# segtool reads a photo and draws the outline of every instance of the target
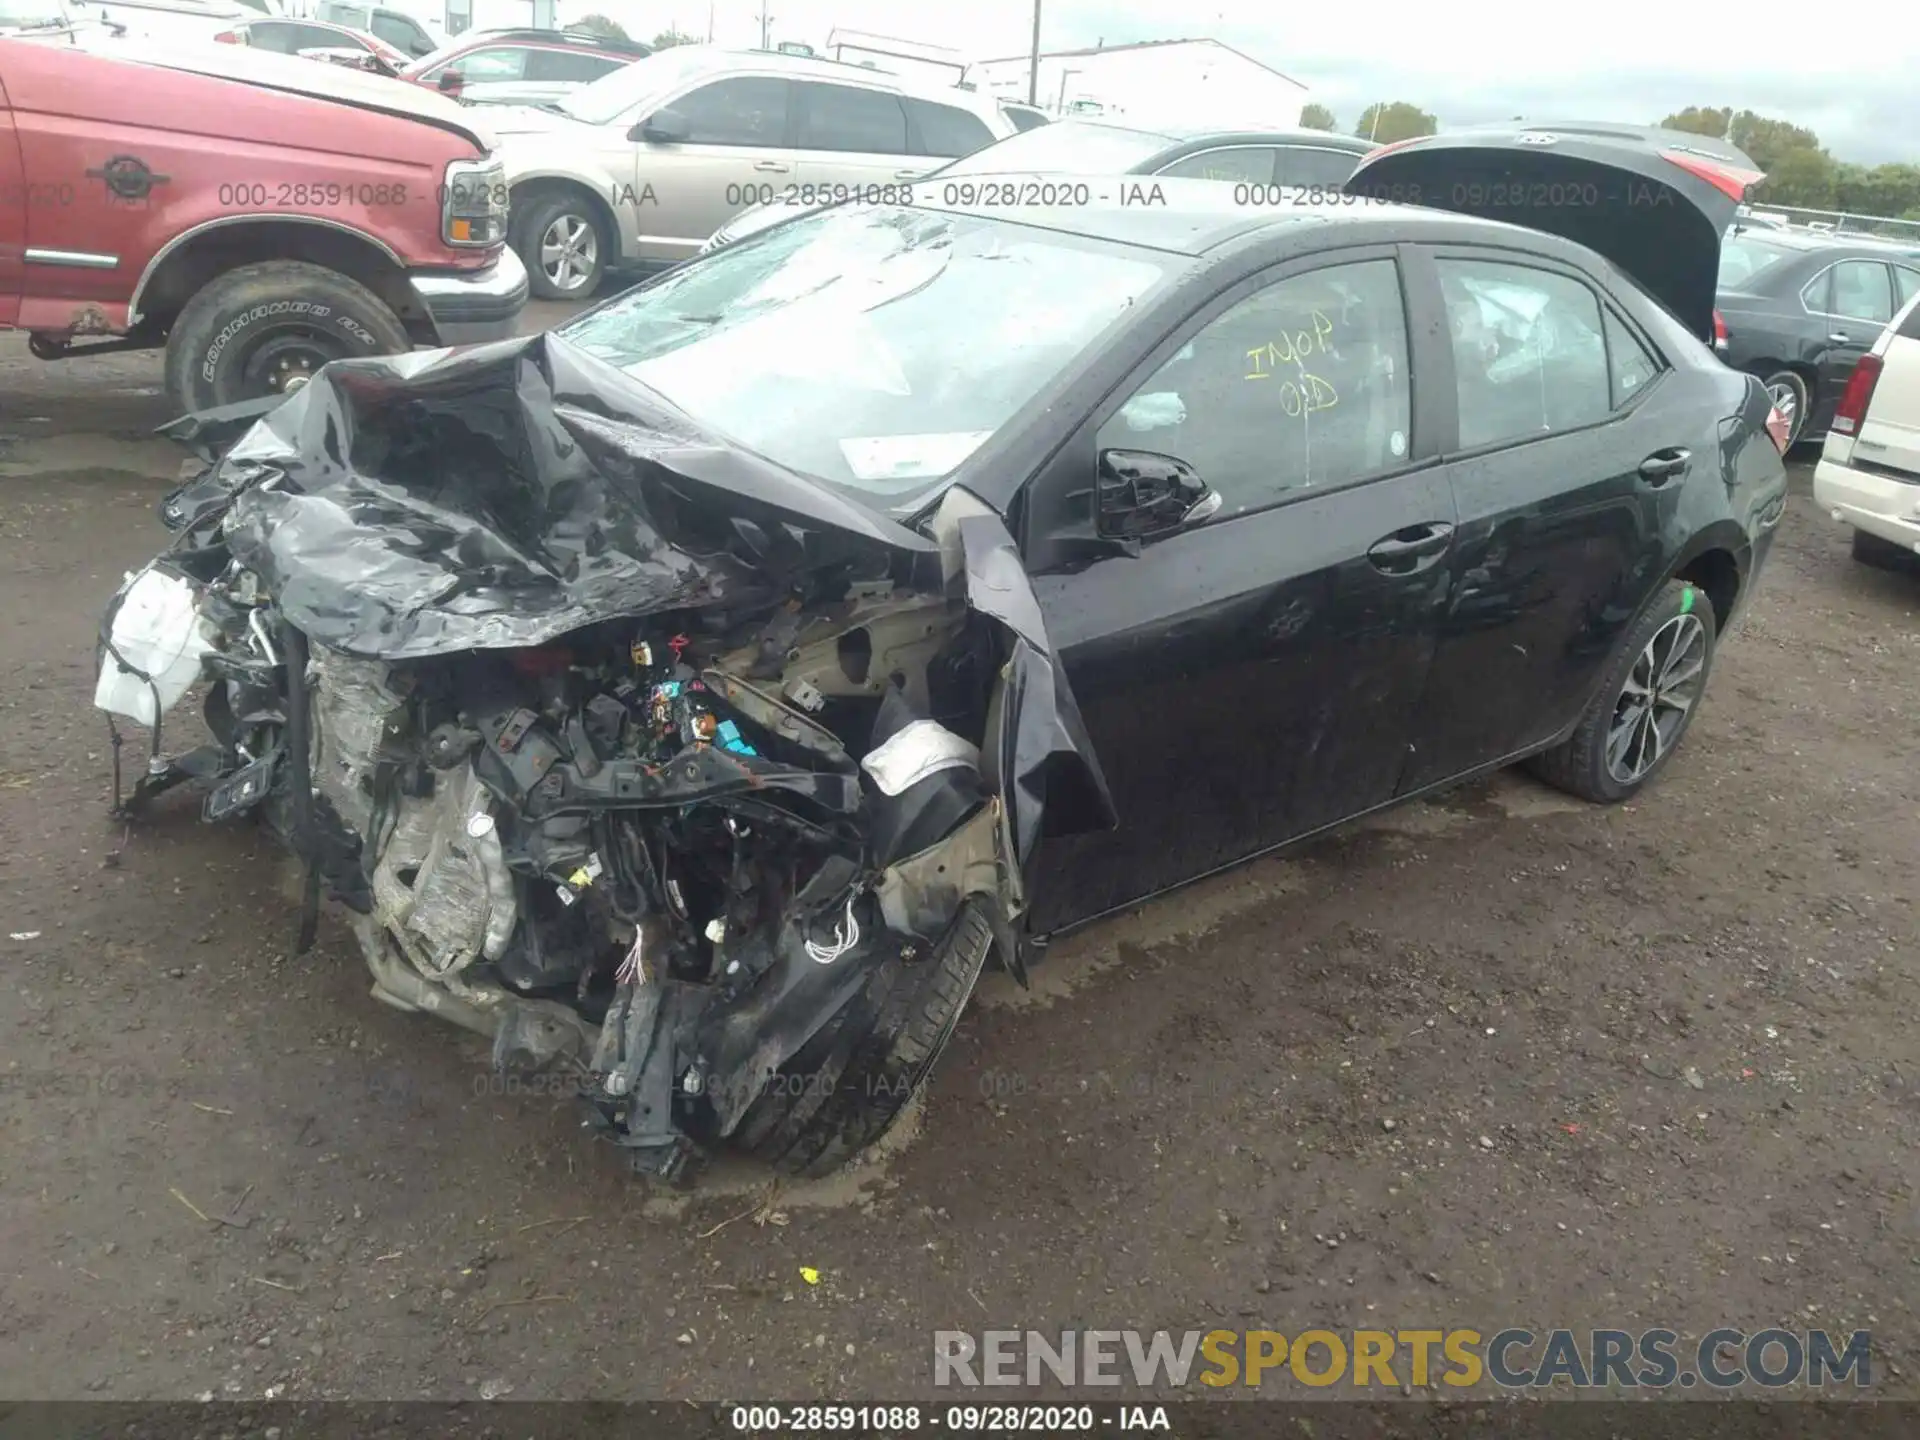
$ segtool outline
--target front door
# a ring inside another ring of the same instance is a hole
[[[1116,804],[1119,830],[1048,841],[1040,849],[1032,926],[1040,934],[1108,910],[1379,804],[1393,796],[1445,599],[1453,509],[1444,474],[1414,425],[1409,332],[1395,251],[1378,247],[1286,266],[1234,285],[1167,341],[1033,483],[1026,550],[1034,589]],[[1179,459],[1211,492],[1191,520],[1139,536],[1136,553],[1078,554],[1061,537],[1127,529],[1111,484],[1099,484],[1101,454],[1141,451]]]
[[[621,223],[636,237],[635,258],[650,261],[679,261],[691,257],[712,233],[741,210],[785,197],[796,180],[796,155],[790,147],[791,80],[765,76],[737,76],[708,82],[668,103],[687,125],[686,140],[667,144],[643,140],[629,146],[626,190],[620,197]]]
[[[0,83],[0,328],[9,328],[17,322],[24,279],[25,217],[30,205],[57,200],[57,193],[39,198],[28,185],[4,85]]]
[[[1662,580],[1659,532],[1676,507],[1688,467],[1718,465],[1698,433],[1698,407],[1681,398],[1652,351],[1577,272],[1510,252],[1461,248],[1435,252],[1439,286],[1447,311],[1458,419],[1457,447],[1448,469],[1458,513],[1452,593],[1403,793],[1446,779],[1552,738],[1581,712],[1624,627]]]

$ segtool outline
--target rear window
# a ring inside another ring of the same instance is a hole
[[[905,103],[917,133],[920,152],[930,156],[953,158],[965,156],[992,144],[996,138],[985,122],[977,116],[961,108],[908,97]]]
[[[1802,252],[1792,247],[1772,242],[1748,233],[1741,233],[1727,238],[1723,243],[1718,278],[1719,287],[1725,289],[1741,288],[1775,265]]]
[[[971,155],[939,172],[944,175],[1061,171],[1094,174],[1125,174],[1174,144],[1170,136],[1108,125],[1062,122],[1013,135]]]

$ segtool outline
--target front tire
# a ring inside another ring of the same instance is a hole
[[[1689,582],[1675,580],[1666,585],[1627,635],[1595,696],[1572,735],[1560,745],[1531,759],[1529,769],[1553,786],[1595,803],[1618,803],[1637,793],[1659,773],[1684,736],[1704,696],[1717,642],[1715,615],[1705,593]]]
[[[1797,372],[1783,369],[1763,376],[1762,381],[1770,400],[1789,422],[1788,451],[1802,439],[1807,422],[1810,405],[1810,397],[1807,383]]]
[[[821,1176],[838,1169],[883,1135],[924,1084],[954,1030],[992,949],[993,931],[981,900],[965,902],[948,932],[923,960],[883,964],[839,1013],[780,1072],[790,1083],[773,1085],[748,1108],[735,1139],[749,1151],[782,1171],[801,1176]]]
[[[510,224],[510,242],[526,267],[532,294],[541,299],[584,300],[598,288],[612,254],[612,238],[584,192],[570,190],[535,195],[523,210],[516,205]]]
[[[239,266],[208,283],[190,299],[171,326],[164,366],[168,396],[181,411],[190,412],[278,393],[291,394],[331,360],[399,353],[411,349],[411,340],[397,315],[369,289],[344,274],[304,261],[271,261]]]

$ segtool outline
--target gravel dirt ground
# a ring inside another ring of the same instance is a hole
[[[151,356],[42,365],[0,336],[0,1396],[97,1398],[892,1397],[932,1394],[931,1332],[941,1328],[1534,1327],[1871,1329],[1880,1395],[1919,1394],[1920,1083],[1913,866],[1920,853],[1919,577],[1863,569],[1808,499],[1806,465],[1754,609],[1722,652],[1705,712],[1662,782],[1633,806],[1597,810],[1510,775],[1392,815],[1094,929],[1056,948],[1029,994],[989,976],[924,1100],[870,1162],[830,1181],[778,1187],[751,1166],[723,1162],[689,1194],[651,1191],[583,1131],[569,1099],[501,1085],[470,1036],[381,1007],[337,918],[311,954],[292,959],[295,899],[280,852],[247,828],[209,829],[181,802],[130,830],[109,822],[106,729],[91,705],[95,621],[118,578],[160,544],[153,508],[181,458],[146,432],[167,417]]]

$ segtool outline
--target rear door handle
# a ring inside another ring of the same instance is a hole
[[[925,176],[928,172],[921,169],[903,169],[893,172],[893,178],[897,180],[917,180]]]
[[[1849,335],[1842,333],[1830,333],[1828,337],[1829,342],[1833,344],[1843,345],[1847,345],[1852,343]]]
[[[1379,570],[1392,575],[1408,575],[1425,568],[1446,553],[1451,544],[1452,526],[1441,522],[1425,522],[1400,529],[1376,542],[1367,552],[1369,561]]]
[[[1690,466],[1691,456],[1690,451],[1682,446],[1654,452],[1639,464],[1639,474],[1652,486],[1660,486],[1685,473]]]
[[[762,160],[754,163],[753,169],[759,172],[783,174],[789,173],[790,166],[782,162],[767,160]]]

